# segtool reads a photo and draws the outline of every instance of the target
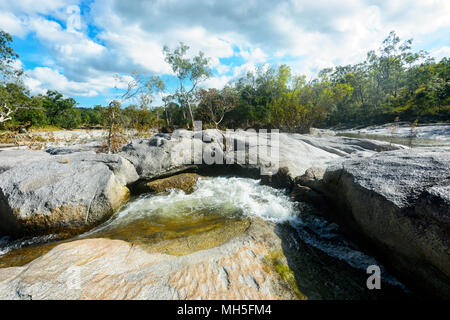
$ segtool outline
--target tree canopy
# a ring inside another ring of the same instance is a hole
[[[447,57],[437,62],[424,51],[412,51],[412,39],[403,41],[392,31],[377,50],[369,51],[365,59],[358,63],[321,70],[314,79],[309,80],[303,75],[295,74],[288,65],[264,65],[235,79],[222,88],[204,88],[201,83],[212,75],[208,58],[201,52],[191,58],[187,57],[189,47],[182,43],[172,50],[165,45],[163,52],[166,61],[171,67],[177,81],[175,88],[170,87],[157,75],[146,76],[138,72],[133,72],[127,88],[118,99],[120,107],[114,113],[126,129],[146,130],[151,127],[191,127],[195,118],[213,127],[240,128],[256,127],[274,128],[294,132],[307,132],[311,126],[322,127],[345,127],[378,124],[399,120],[413,122],[450,121],[450,61]],[[4,126],[27,123],[36,126],[50,125],[65,128],[108,126],[107,105],[80,109],[74,99],[50,90],[44,95],[31,95],[21,81],[21,72],[11,68],[18,56],[11,47],[12,39],[7,33],[0,32],[0,62],[1,70],[0,97],[0,117]],[[155,93],[161,94],[162,106],[151,107]],[[125,101],[130,104],[124,107]]]

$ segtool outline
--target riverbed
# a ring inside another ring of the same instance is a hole
[[[314,208],[305,203],[293,201],[285,190],[263,185],[259,180],[230,176],[226,177],[203,177],[199,179],[192,193],[174,189],[161,194],[144,194],[130,198],[108,221],[83,234],[67,239],[57,234],[40,237],[12,240],[4,236],[0,242],[0,267],[21,266],[43,255],[59,244],[87,238],[104,238],[124,240],[148,251],[178,256],[187,255],[194,252],[216,247],[243,233],[254,220],[262,220],[274,227],[283,244],[283,253],[274,252],[273,260],[279,254],[287,257],[289,271],[295,275],[296,288],[308,299],[394,299],[411,297],[412,293],[376,260],[343,236],[338,225],[329,221],[317,214]],[[368,290],[366,286],[367,267],[371,265],[379,265],[382,270],[383,290],[378,292]]]

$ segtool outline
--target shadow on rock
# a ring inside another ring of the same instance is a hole
[[[297,234],[296,230],[290,225],[286,224],[275,225],[275,233],[280,237],[283,253],[287,260],[288,266],[294,275],[296,284],[299,291],[305,295],[308,299],[341,300],[398,300],[416,298],[413,293],[408,293],[398,286],[393,286],[382,280],[380,290],[369,290],[366,286],[367,277],[371,276],[364,271],[352,267],[344,261],[332,257],[320,250],[312,246],[305,243]]]

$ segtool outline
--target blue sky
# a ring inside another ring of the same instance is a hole
[[[171,78],[171,70],[164,60],[161,48],[166,44],[173,48],[181,41],[191,46],[190,54],[194,55],[200,50],[210,57],[214,75],[204,83],[204,87],[219,87],[261,64],[289,64],[294,72],[312,77],[322,68],[362,61],[368,50],[376,49],[392,29],[403,39],[414,38],[413,48],[425,50],[438,59],[450,54],[450,0],[370,1],[366,0],[330,1],[300,1],[236,0],[222,1],[200,0],[152,0],[87,0],[0,0],[0,28],[13,35],[15,51],[21,56],[17,64],[26,70],[26,84],[33,93],[44,93],[48,89],[57,90],[76,99],[81,106],[89,107],[98,104],[105,104],[115,97],[124,84],[116,81],[114,75],[119,74],[126,78],[133,70],[160,75],[167,79]],[[156,95],[154,104],[158,104],[161,98]]]

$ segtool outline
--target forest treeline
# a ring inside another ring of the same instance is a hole
[[[392,31],[377,50],[369,51],[365,60],[360,63],[321,70],[315,79],[309,80],[305,75],[295,75],[288,65],[269,66],[265,65],[234,80],[221,89],[201,89],[201,82],[211,76],[207,58],[201,53],[192,59],[185,58],[188,47],[182,43],[172,51],[165,46],[164,53],[181,85],[169,90],[161,79],[155,76],[148,77],[134,72],[128,89],[108,105],[89,108],[79,108],[75,99],[50,90],[44,95],[31,95],[21,81],[23,71],[11,70],[11,62],[18,57],[11,48],[12,38],[2,31],[0,43],[1,76],[0,95],[0,116],[10,110],[7,121],[0,121],[0,126],[7,128],[16,127],[20,125],[40,127],[49,125],[69,129],[84,127],[106,127],[113,122],[124,128],[148,129],[152,127],[164,128],[191,127],[192,120],[202,120],[205,126],[228,128],[276,128],[292,132],[307,132],[311,126],[320,127],[346,127],[387,123],[395,121],[428,122],[450,120],[450,61],[447,57],[437,62],[424,51],[414,52],[411,48],[412,40],[403,41]],[[163,105],[155,107],[150,105],[155,94],[162,94]],[[114,116],[111,120],[112,108]]]

